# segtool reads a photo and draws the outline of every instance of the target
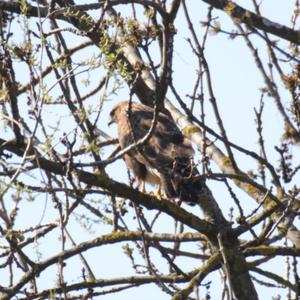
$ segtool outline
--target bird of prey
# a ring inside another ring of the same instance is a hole
[[[199,181],[192,180],[195,173],[195,168],[192,161],[194,153],[191,143],[180,131],[171,117],[161,112],[157,115],[157,122],[155,128],[150,137],[145,143],[135,147],[128,152],[123,157],[127,166],[144,188],[145,182],[157,185],[161,188],[165,196],[169,198],[177,198],[181,201],[192,203],[197,201],[197,192],[199,192]],[[116,123],[118,128],[118,136],[120,147],[123,149],[135,143],[146,135],[150,130],[154,114],[153,108],[136,102],[122,101],[113,108],[110,113],[110,120],[109,124]]]

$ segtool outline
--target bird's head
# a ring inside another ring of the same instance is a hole
[[[119,107],[115,107],[110,111],[108,125],[109,126],[114,123],[116,123],[117,119],[116,121],[117,113],[117,108]]]
[[[121,101],[115,106],[114,106],[110,112],[109,117],[108,126],[109,126],[114,123],[118,123],[118,121],[121,115],[125,113],[128,105],[128,101]]]

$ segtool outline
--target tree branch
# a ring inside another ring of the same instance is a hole
[[[272,21],[266,18],[254,13],[249,10],[243,8],[232,1],[224,0],[201,0],[208,4],[214,6],[213,7],[224,11],[234,20],[247,25],[251,28],[256,28],[272,34],[282,38],[286,40],[299,45],[300,43],[300,38],[299,31],[294,30],[288,27]]]
[[[115,232],[108,234],[87,242],[84,242],[75,247],[64,251],[37,264],[26,273],[24,275],[17,284],[10,288],[2,288],[1,291],[3,294],[0,299],[4,300],[11,299],[15,294],[21,290],[23,286],[44,270],[60,261],[63,261],[74,256],[82,253],[95,247],[98,247],[104,245],[127,241],[133,241],[145,239],[151,241],[177,241],[192,240],[196,237],[197,240],[200,236],[196,234],[184,234],[180,235],[164,234],[159,234],[143,232],[137,232]],[[130,283],[134,283],[134,281],[128,281],[128,278],[122,281],[117,280],[113,280],[116,282],[113,284]],[[98,280],[93,283],[97,282],[102,282],[101,286],[105,285],[103,280]],[[186,280],[186,276],[180,276],[180,279],[184,281]],[[153,277],[151,277],[151,282],[153,282]],[[174,275],[170,277],[174,279]],[[85,288],[85,285],[80,286]],[[187,276],[188,279],[191,276]],[[110,285],[107,282],[106,285]]]

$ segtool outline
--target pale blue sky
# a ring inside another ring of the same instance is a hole
[[[228,136],[233,142],[257,152],[258,150],[256,128],[254,121],[254,107],[259,108],[260,88],[264,86],[262,77],[257,70],[249,50],[241,37],[231,40],[226,35],[219,34],[209,36],[206,46],[206,57],[209,64],[215,93],[221,114]],[[177,34],[175,38],[174,65],[173,81],[184,100],[189,101],[184,95],[191,93],[196,76],[195,71],[196,61],[186,40],[189,34],[181,11],[176,22]],[[132,274],[130,260],[121,254],[122,244],[93,249],[84,254],[98,278],[122,277]],[[273,99],[266,97],[265,102],[264,129],[267,151],[270,161],[276,161],[278,156],[274,150],[274,145],[278,145],[283,131],[282,120],[275,109]],[[41,218],[43,224],[57,217],[51,201],[43,194],[33,202],[23,202],[20,211],[23,215],[19,227],[28,227],[38,223]],[[274,21],[282,24],[289,25],[293,7],[294,1],[264,0],[261,8],[262,14]],[[170,295],[162,294],[158,288],[151,285],[130,289],[119,295],[110,295],[100,298],[107,300],[120,299],[125,300],[141,298],[145,300],[156,299],[165,300],[170,299]],[[111,230],[109,226],[99,223],[92,226],[90,234],[77,223],[74,217],[68,228],[77,243],[88,240]],[[118,100],[128,98],[128,89],[124,83],[124,88],[119,91],[117,95],[110,95],[111,102],[106,102],[98,125],[100,129],[115,137],[117,132],[115,127],[108,128],[106,124],[108,112]],[[45,107],[44,116],[53,127],[54,120],[65,116],[59,127],[66,133],[73,129],[74,124],[67,112],[60,107]],[[195,27],[200,37],[203,33],[203,28],[198,20],[205,21],[207,12],[207,5],[199,1],[187,1],[188,5]],[[212,181],[208,183],[225,216],[229,214],[229,208],[234,205],[223,185]],[[49,255],[56,254],[59,249],[53,249],[53,245],[58,245],[57,240],[60,231],[56,230],[45,241],[41,239],[38,243],[36,249],[36,257],[43,253],[42,260]],[[79,260],[75,258],[67,261],[66,276],[68,283],[74,283],[80,279],[81,267]],[[120,160],[106,168],[110,175],[118,181],[127,181],[127,175],[124,163]],[[219,17],[222,29],[230,31],[236,29],[229,17],[220,11],[214,10],[213,17]],[[49,282],[53,281],[55,287],[56,269],[51,266],[38,280],[42,286],[49,288]],[[256,203],[240,190],[235,190],[247,214],[256,207]],[[241,167],[244,171],[256,168],[256,162],[240,154],[235,155]],[[166,217],[159,221],[155,229],[162,232],[173,232],[173,219]],[[214,282],[215,273],[204,280],[204,284],[212,279],[211,294],[212,299],[220,299],[221,288],[218,282]],[[258,37],[253,36],[253,40],[264,63],[268,63],[264,44]],[[210,105],[206,104],[206,121],[212,128],[217,129]],[[184,261],[180,266],[187,271],[199,266],[200,262],[190,259]],[[270,299],[277,291],[258,287],[258,291],[261,295],[261,299]],[[90,47],[81,56],[77,56],[78,61],[86,59],[99,51],[94,47]],[[18,81],[26,81],[21,66],[16,66]],[[236,1],[241,5],[252,9],[252,1],[248,0]],[[81,39],[68,34],[67,42],[73,44]],[[183,205],[185,209],[201,216],[199,209]],[[288,105],[289,100],[284,88],[280,85],[280,92]],[[99,93],[88,101],[92,105],[99,102]],[[97,70],[91,73],[91,81],[95,80],[100,77]],[[50,85],[55,81],[54,77],[49,77],[45,81]],[[153,256],[157,261],[161,261],[161,256],[153,251]],[[132,229],[136,229],[137,225],[135,221],[131,220]],[[161,262],[162,271],[168,271],[166,266]],[[202,298],[205,294],[205,288],[199,293]],[[269,268],[276,268],[277,264],[271,263]],[[287,48],[287,43],[281,43],[282,48]],[[58,89],[53,89],[53,95],[57,95]],[[33,255],[32,249],[28,249],[28,254]],[[299,150],[295,150],[294,155],[299,155]],[[2,138],[10,134],[1,133]],[[189,244],[184,248],[196,247]],[[4,278],[4,274],[0,272],[0,278]],[[128,219],[132,218],[133,213],[128,215]],[[219,171],[216,167],[212,164],[214,170]],[[83,208],[80,213],[86,213]],[[87,78],[84,73],[82,77]],[[155,213],[149,212],[151,216]]]

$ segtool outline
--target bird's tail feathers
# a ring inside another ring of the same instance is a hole
[[[174,188],[173,184],[170,177],[166,175],[162,175],[160,179],[161,179],[161,185],[163,189],[164,192],[168,198],[176,198],[178,197],[178,193],[177,192]]]
[[[203,179],[195,178],[191,177],[193,178],[186,179],[180,178],[176,185],[177,187],[177,197],[178,197],[180,201],[187,203],[191,205],[195,205],[199,201],[198,198],[203,186]]]

